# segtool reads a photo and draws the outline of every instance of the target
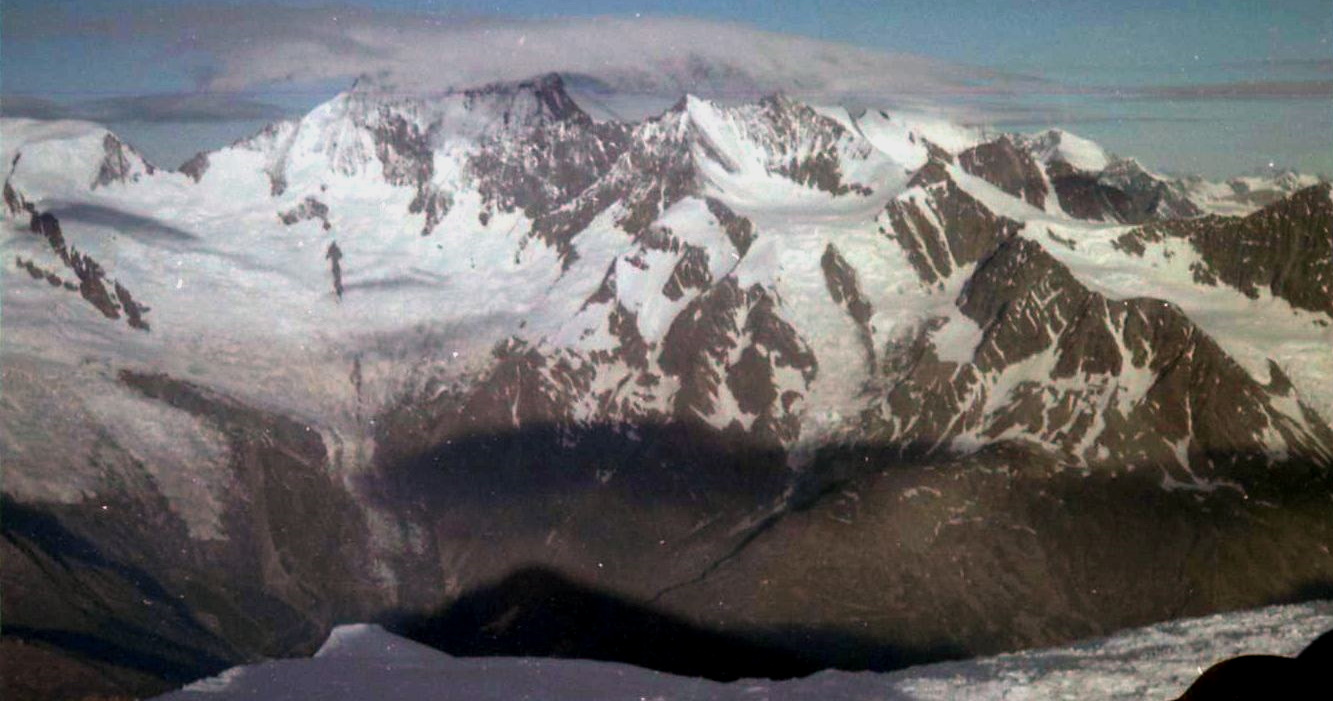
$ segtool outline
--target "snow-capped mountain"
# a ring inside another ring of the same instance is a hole
[[[1333,449],[1333,205],[1328,184],[1291,178],[1250,188],[1282,193],[1267,203],[1222,195],[1215,185],[1164,178],[1066,132],[994,137],[914,116],[810,106],[781,97],[728,106],[691,97],[638,124],[595,121],[549,76],[519,83],[411,97],[364,81],[303,117],[165,171],[95,124],[5,120],[4,147],[4,382],[0,436],[5,452],[5,619],[27,639],[85,660],[108,644],[118,653],[93,665],[123,687],[181,681],[251,658],[310,650],[334,621],[428,615],[528,564],[548,567],[711,629],[754,635],[783,649],[821,648],[809,665],[880,669],[913,659],[1049,644],[1149,621],[1299,596],[1333,577],[1327,508]],[[504,615],[483,625],[510,631]]]

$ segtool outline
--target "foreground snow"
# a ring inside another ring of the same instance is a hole
[[[1067,647],[1030,651],[965,661],[921,666],[889,674],[825,672],[803,679],[785,681],[747,680],[726,684],[663,674],[620,664],[574,660],[506,658],[459,659],[393,635],[374,625],[339,626],[312,659],[282,660],[235,668],[160,698],[176,700],[195,699],[422,699],[513,700],[517,699],[578,700],[608,699],[821,700],[882,699],[886,700],[983,699],[1171,699],[1183,691],[1201,671],[1219,660],[1242,654],[1296,654],[1318,634],[1333,627],[1333,600],[1162,623]]]

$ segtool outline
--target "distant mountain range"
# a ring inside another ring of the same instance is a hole
[[[553,76],[413,98],[362,83],[309,113],[166,171],[93,123],[4,120],[3,329],[3,642],[95,691],[158,692],[248,660],[312,652],[336,622],[377,619],[409,630],[526,566],[547,568],[688,624],[824,666],[870,669],[1061,642],[1166,619],[1333,592],[1333,350],[1333,203],[1328,182],[1291,173],[1214,182],[1163,177],[1065,131],[992,137],[926,117],[810,106],[779,96],[731,107],[687,96],[663,114],[634,124],[593,120]],[[508,653],[616,658],[615,646],[586,647],[587,621],[578,617],[517,631],[528,593],[474,621]],[[666,639],[653,666],[680,653]]]

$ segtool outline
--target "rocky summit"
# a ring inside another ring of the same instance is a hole
[[[1220,183],[1165,177],[1065,131],[994,136],[904,114],[811,106],[781,96],[728,106],[688,96],[660,115],[634,124],[593,119],[555,77],[426,95],[405,95],[364,81],[307,114],[171,169],[155,167],[120,138],[91,123],[4,120],[3,164],[2,533],[5,684],[18,696],[158,693],[244,662],[313,652],[339,622],[375,621],[456,654],[548,655],[621,661],[714,679],[793,676],[824,668],[875,669],[1070,641],[1156,621],[1327,595],[1333,587],[1333,206],[1328,183],[1292,174]]]

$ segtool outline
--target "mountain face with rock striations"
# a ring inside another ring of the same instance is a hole
[[[417,632],[442,619],[467,629],[473,652],[614,658],[623,644],[588,645],[588,622],[522,582],[533,567],[628,603],[598,610],[657,616],[784,666],[734,672],[777,677],[802,668],[888,669],[912,662],[1058,643],[1153,621],[1320,595],[1333,579],[1330,467],[1333,463],[1333,272],[1330,185],[1295,177],[1237,187],[1159,176],[1066,132],[993,138],[905,115],[813,107],[780,97],[729,107],[690,97],[643,123],[596,122],[550,77],[411,98],[363,82],[310,113],[170,170],[155,168],[111,133],[88,123],[5,120],[3,401],[4,646],[100,693],[160,691],[248,660],[312,652],[336,622],[372,619]],[[714,660],[687,661],[668,639],[636,664],[725,678]],[[6,684],[34,683],[27,667],[6,669]],[[481,591],[501,604],[459,613]]]

